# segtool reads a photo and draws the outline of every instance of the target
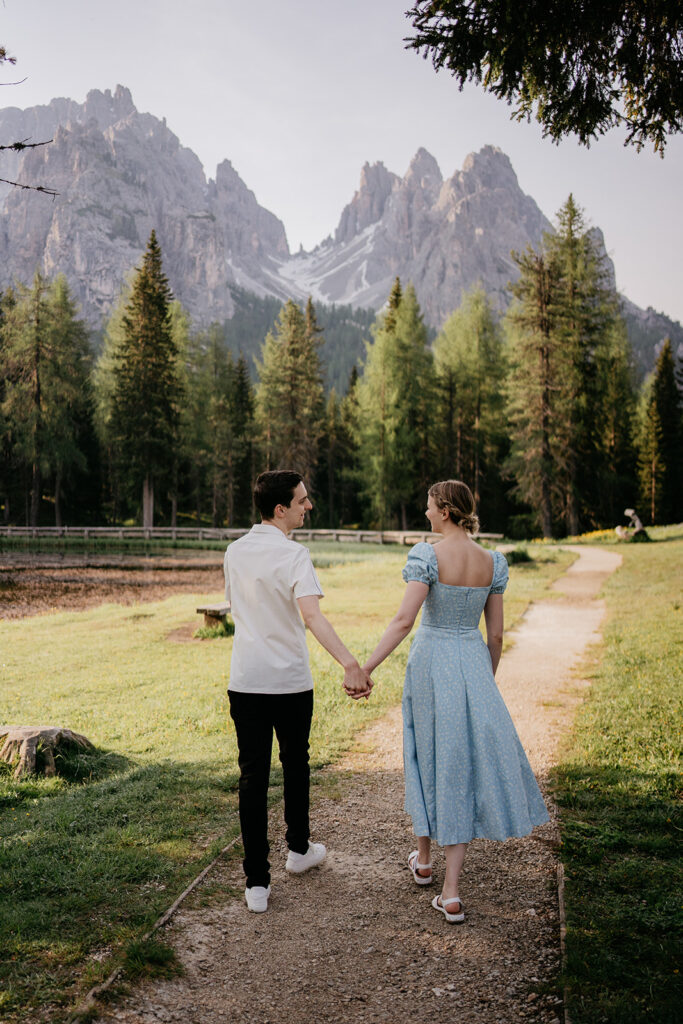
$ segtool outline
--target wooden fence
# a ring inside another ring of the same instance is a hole
[[[249,532],[249,528],[165,527],[148,528],[138,527],[32,527],[0,526],[0,537],[37,539],[42,538],[69,538],[91,540],[105,539],[122,540],[154,540],[178,542],[186,541],[233,540]],[[418,542],[430,540],[433,536],[430,531],[379,531],[356,529],[297,529],[295,535],[299,541],[323,541],[412,545]],[[502,538],[503,534],[481,533],[479,538],[496,540]]]

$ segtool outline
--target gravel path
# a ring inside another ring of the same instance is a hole
[[[177,979],[142,983],[102,1013],[100,1020],[137,1024],[184,1022],[195,1024],[309,1024],[320,1022],[415,1024],[446,1020],[477,1024],[560,1024],[563,1009],[557,993],[559,930],[556,880],[557,818],[524,839],[497,843],[478,840],[471,843],[461,885],[468,918],[462,926],[450,926],[429,906],[435,887],[416,888],[404,863],[412,847],[409,821],[402,811],[400,709],[396,709],[363,733],[355,749],[339,765],[318,774],[312,813],[314,838],[329,845],[326,863],[304,876],[287,876],[280,806],[272,812],[273,893],[267,915],[247,913],[239,857],[222,860],[208,876],[220,894],[202,900],[199,887],[160,935],[176,949],[185,971]],[[531,607],[515,633],[515,646],[505,654],[499,671],[500,685],[541,785],[586,684],[575,672],[588,645],[597,640],[604,607],[595,596],[605,578],[620,565],[620,556],[600,549],[577,548],[577,563],[554,585],[556,595]],[[443,863],[435,849],[436,887],[443,876]]]

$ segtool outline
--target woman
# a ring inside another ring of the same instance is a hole
[[[426,885],[432,882],[430,851],[432,838],[445,849],[446,871],[442,891],[431,903],[451,923],[464,921],[464,905],[459,893],[459,880],[468,842],[475,837],[499,840],[528,834],[535,826],[549,820],[545,805],[513,724],[493,677],[501,655],[503,632],[503,596],[509,571],[503,553],[482,548],[470,540],[478,525],[473,496],[465,483],[448,479],[429,488],[426,515],[433,531],[443,537],[437,544],[419,543],[411,549],[402,575],[407,584],[402,604],[364,667],[370,674],[410,632],[420,607],[425,604],[420,626],[412,644],[406,670],[403,700],[404,735],[405,807],[412,819],[418,847],[407,860],[417,885]],[[486,624],[486,645],[477,627],[483,611]]]

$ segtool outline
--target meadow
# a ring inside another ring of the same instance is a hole
[[[186,641],[188,623],[199,625],[195,611],[198,600],[221,599],[217,594],[180,595],[156,603],[122,607],[111,604],[81,612],[61,612],[0,623],[0,721],[18,724],[63,724],[90,737],[98,753],[67,761],[61,778],[15,781],[8,766],[0,774],[0,1015],[7,1022],[35,1020],[48,1006],[50,1020],[61,1022],[83,993],[123,961],[161,912],[238,831],[236,749],[225,696],[232,639]],[[405,548],[314,544],[312,548],[325,593],[324,611],[360,659],[370,652],[401,599]],[[340,669],[313,641],[310,656],[316,685],[316,706],[312,737],[312,762],[315,770],[335,761],[364,727],[400,699],[406,643],[375,674],[376,685],[370,701],[352,702],[342,693]],[[506,603],[508,627],[572,561],[571,554],[544,548],[534,553],[534,560],[513,565]],[[273,767],[273,800],[281,795],[279,771]]]
[[[566,984],[572,1024],[673,1024],[681,1019],[680,950],[683,898],[681,862],[681,750],[683,643],[683,527],[648,529],[657,544],[620,545],[624,565],[607,582],[603,591],[608,613],[601,644],[586,669],[593,682],[587,699],[581,707],[554,775],[555,797],[561,807],[562,857],[566,873],[567,945]],[[591,540],[613,542],[613,534]]]

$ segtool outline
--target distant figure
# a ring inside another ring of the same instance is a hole
[[[415,884],[422,886],[432,883],[431,839],[446,849],[446,871],[442,891],[431,902],[450,924],[464,921],[465,913],[458,885],[468,842],[475,837],[499,840],[526,835],[549,818],[544,801],[494,677],[501,653],[503,634],[503,595],[508,579],[508,565],[502,552],[485,550],[470,540],[478,525],[473,495],[465,483],[448,479],[429,488],[426,515],[434,532],[443,536],[437,544],[419,543],[410,550],[402,575],[407,584],[402,604],[364,667],[370,674],[410,632],[418,612],[423,607],[421,623],[410,649],[403,692],[405,809],[411,815],[418,846],[407,859]],[[486,644],[478,628],[483,611],[486,623]]]
[[[624,509],[624,515],[630,517],[630,527],[633,528],[634,532],[642,531],[644,528],[642,522],[634,509]]]
[[[262,519],[250,532],[228,546],[224,562],[226,599],[230,601],[235,630],[228,692],[231,716],[236,728],[239,769],[239,812],[244,850],[245,896],[249,911],[266,912],[270,890],[267,798],[274,731],[277,737],[283,773],[286,840],[289,850],[285,869],[299,874],[321,863],[327,854],[324,844],[309,842],[309,737],[313,708],[313,687],[304,624],[345,671],[344,690],[355,699],[368,695],[373,685],[320,610],[319,603],[323,593],[307,548],[287,537],[290,532],[302,526],[306,512],[313,508],[300,474],[286,470],[261,473],[256,482],[253,499]]]
[[[651,539],[634,509],[624,509],[624,515],[629,517],[629,528],[619,525],[614,529],[620,540],[629,540],[635,542],[647,542]]]

